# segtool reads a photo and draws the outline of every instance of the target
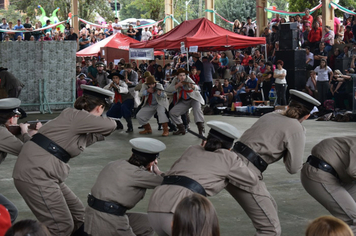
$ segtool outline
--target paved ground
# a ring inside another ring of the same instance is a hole
[[[299,174],[289,175],[281,161],[268,167],[264,174],[264,179],[269,190],[274,197],[278,205],[279,215],[282,227],[282,235],[294,236],[303,234],[309,221],[328,212],[306,193],[300,182]],[[66,183],[80,198],[86,205],[86,197],[95,181],[98,174],[108,162],[119,159],[128,159],[131,152],[128,143],[129,139],[140,136],[137,129],[138,123],[134,120],[134,134],[121,133],[116,131],[104,141],[87,148],[80,156],[70,161],[71,171]],[[248,217],[241,208],[227,192],[224,191],[210,198],[217,210],[222,235],[254,235],[254,229]],[[327,137],[349,135],[355,135],[356,126],[354,123],[319,122],[312,120],[308,120],[303,123],[307,130],[307,137],[304,158],[306,158],[315,144]],[[161,131],[157,131],[157,125],[155,120],[150,120],[153,128],[153,134],[146,137],[157,138],[165,143],[168,149],[162,153],[159,162],[160,170],[166,171],[189,145],[199,144],[200,140],[192,135],[161,137]],[[11,176],[16,157],[9,155],[0,167],[0,192],[13,201],[20,211],[18,219],[35,218],[15,188]],[[242,132],[249,128],[257,119],[248,117],[207,116],[205,121],[214,120],[221,120],[234,125]],[[152,191],[148,191],[144,199],[132,210],[146,212],[149,197]],[[26,120],[42,119],[50,119],[59,114],[47,115],[34,114],[29,116]],[[191,129],[197,130],[194,124]]]

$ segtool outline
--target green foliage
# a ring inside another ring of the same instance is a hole
[[[123,20],[129,18],[147,18],[155,20],[159,20],[163,18],[164,16],[164,0],[144,0],[146,1],[138,0],[124,0],[120,2],[122,3],[122,8],[120,11],[120,19]]]
[[[256,1],[250,0],[228,0],[230,1],[222,0],[216,0],[216,9],[217,13],[218,13],[226,19],[232,22],[236,19],[238,19],[241,23],[241,21],[245,21],[246,23],[246,19],[249,15],[254,21],[256,14]],[[216,16],[216,23],[221,26],[228,29],[232,29],[232,25],[222,20],[220,17]]]
[[[24,21],[24,17],[23,19],[19,11],[16,11],[16,5],[10,5],[8,9],[9,10],[1,9],[0,12],[0,18],[6,18],[7,23],[10,22],[12,22],[14,27],[17,23],[17,20],[20,19],[22,19],[22,23]]]
[[[71,0],[27,0],[25,1],[18,1],[17,8],[28,16],[33,23],[36,19],[36,16],[40,16],[41,12],[37,5],[42,6],[46,12],[47,17],[50,17],[53,11],[58,7],[61,9],[56,13],[60,21],[68,19],[69,12],[72,12],[71,5]],[[78,15],[79,17],[89,21],[94,22],[97,13],[105,19],[112,20],[114,19],[114,13],[111,8],[107,0],[78,0]]]

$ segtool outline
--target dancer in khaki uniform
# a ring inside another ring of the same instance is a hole
[[[6,98],[4,99],[0,99],[0,163],[5,160],[8,153],[13,155],[18,156],[22,148],[24,142],[28,141],[31,137],[28,133],[28,125],[20,123],[19,126],[21,129],[21,134],[19,138],[10,133],[6,127],[7,126],[17,125],[18,118],[20,114],[18,108],[22,102],[16,98]],[[4,206],[9,212],[11,219],[12,223],[17,219],[18,211],[14,204],[1,194],[0,195],[0,204]]]
[[[355,172],[356,168],[355,160],[356,154],[356,136],[347,136],[345,137],[336,137],[325,139],[313,147],[311,153],[303,167],[301,173],[301,181],[306,191],[328,210],[331,214],[347,223],[351,228],[356,236],[356,183],[355,185],[356,176]]]
[[[152,189],[161,184],[163,178],[156,164],[156,160],[160,152],[166,149],[165,144],[155,139],[149,138],[137,138],[129,140],[132,147],[132,156],[127,160],[119,160],[109,163],[100,173],[88,197],[88,206],[85,212],[85,232],[92,236],[117,236],[130,236],[139,235],[144,236],[153,235],[153,230],[148,221],[147,214],[143,213],[127,213],[126,211],[134,207],[144,196],[147,189]]]
[[[169,136],[168,122],[168,118],[165,112],[169,105],[163,86],[155,80],[154,76],[150,76],[146,78],[146,82],[142,86],[140,93],[140,97],[144,97],[143,104],[140,110],[137,114],[136,117],[140,125],[143,125],[144,130],[138,133],[143,134],[151,134],[152,132],[151,126],[148,122],[153,115],[157,112],[158,118],[159,123],[162,124],[163,130],[162,136]]]
[[[229,151],[233,144],[234,140],[238,138],[239,132],[235,127],[224,122],[216,121],[211,121],[206,124],[211,128],[204,147],[197,145],[189,147],[184,153],[173,165],[169,171],[165,173],[164,180],[161,185],[155,189],[151,197],[148,209],[148,216],[151,224],[156,233],[160,236],[171,235],[171,227],[173,215],[178,204],[185,197],[190,195],[195,192],[207,196],[211,196],[215,195],[225,188],[228,179],[232,180],[239,183],[247,188],[256,184],[258,180],[254,174],[235,153]]]
[[[176,76],[171,83],[167,88],[166,91],[170,93],[176,93],[177,102],[174,106],[169,113],[171,118],[173,122],[177,125],[178,131],[174,132],[173,135],[185,134],[185,128],[182,121],[181,116],[186,113],[192,106],[193,110],[194,120],[198,127],[199,133],[200,135],[204,135],[205,132],[204,127],[204,118],[203,113],[200,106],[205,104],[204,100],[201,95],[198,87],[190,77],[186,75],[190,73],[189,72],[181,68],[176,71],[177,78]]]
[[[308,118],[313,107],[321,104],[318,101],[307,94],[290,89],[291,100],[287,109],[284,114],[278,113],[270,113],[263,116],[250,128],[244,132],[239,141],[235,143],[233,150],[247,165],[250,170],[254,172],[255,177],[260,180],[256,186],[244,186],[231,180],[226,188],[228,192],[232,195],[245,211],[250,218],[256,230],[256,235],[281,235],[281,229],[277,211],[277,206],[273,198],[268,191],[264,183],[262,174],[268,165],[283,159],[285,165],[287,170],[290,174],[294,174],[302,168],[303,154],[305,143],[305,130],[301,122]]]
[[[104,140],[104,136],[108,135],[116,129],[116,122],[112,119],[101,116],[106,105],[106,100],[114,96],[113,92],[93,86],[81,85],[83,92],[83,96],[78,98],[73,106],[76,108],[68,108],[61,112],[59,116],[45,124],[36,135],[32,137],[31,141],[25,143],[20,153],[14,168],[13,175],[15,186],[33,213],[39,221],[47,226],[52,235],[60,236],[79,235],[83,232],[84,212],[84,206],[77,196],[68,188],[64,182],[68,176],[70,167],[67,163],[70,159],[80,154],[88,146],[97,141]]]

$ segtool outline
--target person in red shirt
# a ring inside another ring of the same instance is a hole
[[[317,48],[319,43],[320,43],[322,36],[322,28],[320,27],[318,21],[314,22],[313,28],[310,31],[308,35],[308,40],[310,44],[311,51],[312,51],[316,48]]]
[[[253,60],[251,56],[248,51],[244,51],[244,57],[242,61],[241,65],[246,66],[248,66],[249,65],[249,61],[252,60]]]
[[[197,75],[197,71],[196,67],[192,67],[191,70],[190,78],[196,83],[194,84],[198,84],[200,80],[200,77],[198,73]]]
[[[305,24],[309,23],[310,24],[314,23],[313,22],[313,18],[310,14],[310,11],[307,7],[305,10],[305,14],[302,18],[303,28],[303,33],[305,30]]]
[[[344,33],[344,38],[343,40],[346,44],[351,43],[352,43],[352,40],[354,36],[351,30],[351,26],[349,25],[346,26],[346,31]]]

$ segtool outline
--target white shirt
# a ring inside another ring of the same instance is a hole
[[[313,70],[317,73],[318,77],[317,75],[317,81],[321,82],[324,81],[329,81],[328,73],[333,71],[331,69],[329,66],[326,66],[326,68],[320,69],[320,66],[318,66]]]
[[[113,22],[115,23],[112,24],[113,30],[113,34],[120,33],[121,33],[121,30],[118,30],[113,27],[122,27],[122,25],[118,23]]]
[[[274,73],[278,75],[283,74],[287,75],[287,71],[286,70],[282,68],[282,70],[276,69],[275,68]],[[275,79],[275,83],[278,84],[286,84],[287,82],[286,83],[286,78],[284,77],[283,79],[277,78]]]
[[[312,81],[311,77],[310,76],[306,84],[307,88],[308,87],[313,91],[315,91],[315,87]],[[316,76],[315,80],[316,79],[317,82],[317,77],[319,76]]]
[[[309,51],[309,56],[307,53],[306,56],[306,60],[311,59],[308,63],[309,65],[314,66],[314,54],[310,52]]]
[[[152,35],[150,31],[142,31],[142,34],[141,41],[148,41]]]

